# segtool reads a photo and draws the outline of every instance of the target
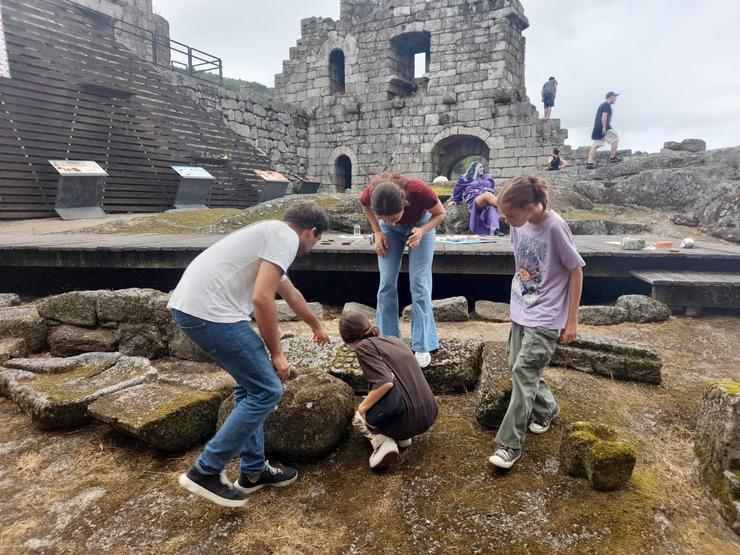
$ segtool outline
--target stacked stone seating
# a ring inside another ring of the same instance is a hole
[[[52,216],[58,176],[49,164],[48,159],[95,160],[108,172],[102,208],[108,213],[161,211],[172,207],[179,179],[169,166],[173,164],[195,164],[205,166],[216,178],[208,203],[212,207],[244,207],[256,204],[263,181],[252,170],[271,169],[269,159],[226,126],[219,114],[207,113],[173,85],[161,71],[114,40],[110,20],[63,0],[7,0],[2,3],[2,14],[12,78],[0,78],[0,220]],[[204,163],[197,160],[204,151],[213,156],[228,155],[229,161]]]

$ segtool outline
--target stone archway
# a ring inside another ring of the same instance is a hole
[[[338,157],[335,162],[335,185],[338,192],[344,192],[352,189],[352,161],[348,156],[343,154]]]
[[[433,173],[437,176],[442,175],[452,179],[455,177],[451,175],[453,169],[457,163],[470,156],[478,156],[482,158],[486,161],[486,165],[490,166],[490,149],[486,142],[480,138],[472,135],[458,134],[460,135],[451,135],[437,142],[432,149],[432,163]]]

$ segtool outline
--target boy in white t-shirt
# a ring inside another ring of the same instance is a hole
[[[316,343],[330,343],[327,332],[308,307],[304,298],[287,277],[286,272],[296,256],[307,254],[328,227],[326,215],[320,207],[311,201],[292,206],[285,214],[283,221],[271,220],[257,223],[226,236],[196,257],[186,269],[168,304],[174,319],[181,330],[236,380],[234,395],[235,407],[193,466],[178,480],[184,488],[222,506],[239,507],[246,503],[246,494],[267,486],[280,487],[292,483],[298,477],[295,469],[274,467],[265,460],[263,423],[276,406],[283,393],[282,382],[289,377],[289,364],[281,351],[275,295],[279,294],[294,312],[312,328]],[[240,454],[240,478],[231,485],[224,473],[225,466],[236,454]],[[261,337],[257,335],[249,323],[253,311]]]

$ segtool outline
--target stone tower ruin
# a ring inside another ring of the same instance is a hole
[[[393,169],[430,180],[439,175],[450,177],[456,163],[468,156],[479,155],[489,160],[494,177],[509,178],[543,166],[553,146],[562,146],[567,133],[556,120],[541,120],[526,94],[524,79],[525,39],[521,34],[529,25],[519,0],[341,0],[340,19],[310,18],[301,21],[301,36],[276,78],[276,100],[302,107],[308,115],[308,173],[319,176],[326,189],[360,190],[376,172]]]

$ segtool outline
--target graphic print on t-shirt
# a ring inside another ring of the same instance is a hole
[[[547,243],[535,240],[526,235],[521,234],[517,248],[516,259],[518,267],[512,283],[513,298],[528,307],[535,305],[540,297],[540,288],[545,276],[545,260],[548,250]]]

